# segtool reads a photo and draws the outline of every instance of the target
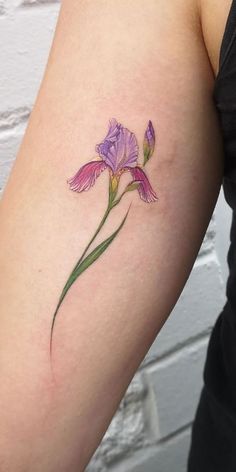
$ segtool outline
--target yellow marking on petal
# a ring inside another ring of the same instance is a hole
[[[118,187],[119,179],[118,180],[117,176],[113,175],[111,179],[111,187],[113,192],[115,192],[116,191]]]

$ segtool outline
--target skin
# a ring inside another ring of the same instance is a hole
[[[190,272],[215,205],[222,178],[223,157],[220,130],[211,95],[218,66],[219,50],[230,2],[186,0],[132,0],[90,1],[66,0],[63,4],[47,68],[31,118],[0,206],[0,269],[2,275],[0,289],[0,411],[0,471],[65,472],[83,471],[101,440],[131,379],[175,304]],[[139,199],[137,192],[130,193],[114,212],[102,236],[109,235],[121,220],[131,201],[132,207],[127,223],[108,251],[74,284],[61,307],[55,326],[52,359],[50,364],[49,343],[52,316],[66,279],[101,218],[107,202],[107,175],[105,171],[91,191],[79,195],[70,191],[65,181],[82,165],[94,157],[94,146],[104,137],[108,121],[113,115],[135,133],[141,146],[145,125],[151,119],[158,137],[155,152],[146,169],[159,198],[158,203],[147,205]],[[216,13],[213,21],[212,7]]]

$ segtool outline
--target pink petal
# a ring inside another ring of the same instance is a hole
[[[77,173],[71,178],[67,181],[69,184],[71,190],[78,192],[86,191],[88,190],[94,185],[97,178],[101,173],[101,172],[105,170],[107,166],[105,162],[101,160],[102,161],[92,161],[88,163],[81,167]]]
[[[155,202],[158,198],[149,181],[147,176],[143,170],[139,167],[138,166],[134,168],[129,168],[129,170],[133,176],[134,182],[136,181],[139,183],[138,190],[141,199],[146,202],[148,203]]]

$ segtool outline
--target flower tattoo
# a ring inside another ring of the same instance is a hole
[[[77,278],[92,264],[96,261],[109,246],[121,230],[126,220],[129,210],[127,212],[120,225],[115,232],[88,254],[89,249],[106,221],[111,211],[121,200],[126,193],[132,191],[137,190],[141,199],[148,204],[157,201],[157,196],[151,185],[145,172],[144,167],[154,153],[155,143],[155,132],[151,121],[149,121],[144,135],[143,148],[143,165],[138,164],[138,160],[139,148],[135,134],[119,123],[114,118],[110,120],[107,135],[101,143],[96,145],[95,149],[98,155],[98,158],[87,163],[80,168],[74,176],[67,181],[71,190],[80,193],[88,190],[95,184],[96,180],[104,170],[108,170],[109,174],[109,192],[107,209],[95,233],[83,252],[79,260],[70,275],[63,289],[53,317],[51,329],[50,351],[52,347],[52,338],[55,321],[60,306],[68,291]],[[124,172],[129,172],[131,176],[131,180],[122,193],[118,196],[120,178]]]

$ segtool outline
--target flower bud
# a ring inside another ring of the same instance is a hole
[[[152,155],[154,151],[155,143],[155,134],[153,126],[151,121],[149,120],[147,128],[145,132],[143,146],[144,157],[144,161],[143,165],[145,166],[145,165],[148,161]]]

